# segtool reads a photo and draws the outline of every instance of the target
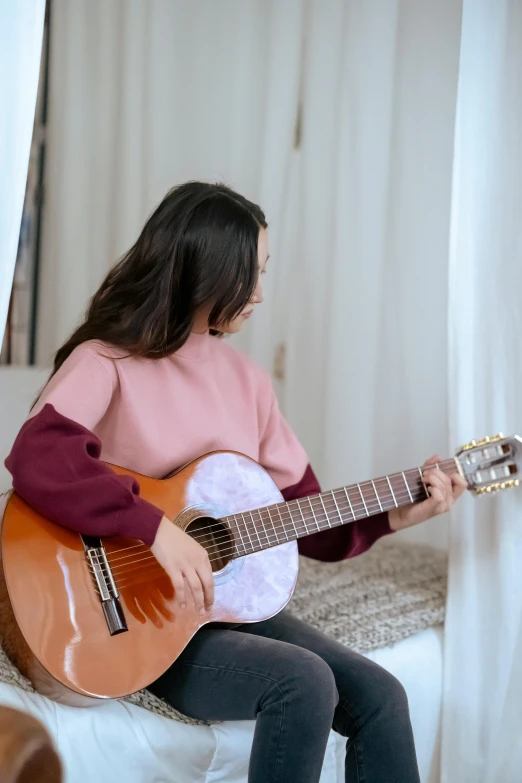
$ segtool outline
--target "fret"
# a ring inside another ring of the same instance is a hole
[[[261,549],[263,548],[260,537],[257,525],[256,524],[252,511],[248,512],[244,512],[249,514],[252,525],[254,529],[255,535],[257,536],[259,544],[259,548]]]
[[[289,505],[287,507],[289,512],[290,520],[293,526],[295,533],[296,537],[298,537],[299,536],[295,523],[292,512]],[[297,499],[297,504],[300,511],[299,503]]]
[[[388,483],[393,499],[396,508],[398,505],[390,480],[388,476],[386,476],[386,479]]]
[[[350,500],[349,495],[347,488],[348,487],[344,487],[343,489],[347,499],[350,509],[351,514],[354,521],[356,520],[356,517]]]
[[[300,498],[296,498],[297,507],[299,510],[300,515],[301,513],[301,519],[299,520],[299,524],[303,523],[306,532],[308,532],[308,526],[306,523],[306,518],[304,514],[303,510],[301,507],[301,503],[299,502]]]
[[[424,482],[423,477],[422,471],[420,467],[418,469],[420,475],[420,479],[425,491],[427,499],[428,498],[430,498],[430,495],[426,485]]]
[[[371,483],[378,502],[379,506],[381,512],[383,512],[383,508],[381,503],[380,498],[377,492],[374,481],[372,480],[371,479]]]
[[[277,544],[278,540],[279,541],[277,533],[276,527],[272,518],[271,511],[269,507],[266,508],[267,515],[268,537],[272,536]],[[263,521],[263,525],[266,530],[264,519]]]
[[[410,490],[409,485],[406,479],[404,471],[402,471],[401,474],[402,476],[407,489],[411,504],[412,503],[414,502],[413,497]]]
[[[246,547],[238,522],[236,518],[236,514],[232,517],[229,518],[235,521],[235,529],[236,529],[241,541],[242,546],[246,553]]]
[[[253,511],[248,511],[250,512],[245,512],[245,515],[248,514],[249,520],[253,529],[253,534],[252,532],[253,539],[253,543],[255,550],[262,549],[263,545],[259,534],[258,525],[255,520]],[[257,542],[255,540],[257,537]]]
[[[252,549],[252,551],[255,551],[255,546],[250,533],[247,523],[245,519],[245,513],[241,513],[240,516],[242,520],[245,527],[246,532],[248,536],[250,545]]]
[[[242,536],[238,521],[235,514],[228,517],[225,517],[225,521],[230,520],[230,527],[237,532],[243,548],[246,551],[245,543]]]
[[[276,508],[280,519],[282,530],[286,537],[286,540],[289,541],[288,532],[287,534],[285,523],[283,520],[282,513],[281,515],[280,505],[278,505],[274,508]]]
[[[343,517],[340,510],[335,497],[335,491],[331,491],[331,493],[330,493],[335,504],[341,523],[343,522]]]
[[[308,532],[308,530],[306,526],[306,522],[304,520],[303,512],[301,508],[301,504],[299,502],[299,498],[295,498],[295,503],[297,503],[297,507],[299,510],[299,512],[304,523],[306,532]],[[290,513],[290,518],[294,527],[295,532],[296,536],[300,536],[295,525],[294,518],[291,512]]]
[[[328,522],[328,524],[331,528],[330,522],[329,524],[328,514],[322,498],[322,494],[319,494],[318,496],[324,511],[325,517],[326,522]]]
[[[321,529],[319,525],[319,523],[316,517],[312,502],[310,497],[307,497],[308,502],[310,506],[315,524],[317,526],[317,530],[320,531]]]
[[[356,484],[357,487],[363,503],[365,511],[367,516],[369,516],[369,514],[367,506],[361,489],[360,484]]]
[[[267,542],[270,546],[271,543],[270,538],[266,529],[263,517],[262,512],[263,509],[258,509],[257,512],[259,516],[261,524],[262,524],[263,530],[267,540]],[[277,536],[276,539],[277,541]]]

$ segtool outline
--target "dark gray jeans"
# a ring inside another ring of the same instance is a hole
[[[388,672],[283,611],[270,620],[231,628],[210,627],[200,630],[170,669],[149,688],[189,717],[211,720],[257,719],[249,769],[249,783],[318,783],[330,728],[348,738],[345,769],[347,783],[420,783],[406,695],[402,685]]]

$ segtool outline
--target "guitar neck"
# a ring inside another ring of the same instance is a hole
[[[396,508],[425,500],[430,495],[422,479],[422,468],[419,467],[315,495],[236,514],[223,519],[234,532],[237,544],[241,545],[241,556],[259,551],[328,529],[355,522]],[[447,474],[454,473],[457,469],[457,460],[453,458],[439,463],[437,467]]]

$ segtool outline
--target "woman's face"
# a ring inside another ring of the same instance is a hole
[[[241,313],[232,320],[227,323],[220,326],[219,331],[228,334],[233,334],[239,332],[244,324],[252,315],[257,304],[262,303],[264,299],[262,281],[262,275],[266,272],[266,268],[269,257],[268,250],[268,234],[266,229],[261,228],[259,233],[258,244],[258,260],[259,270],[257,284],[252,298]]]

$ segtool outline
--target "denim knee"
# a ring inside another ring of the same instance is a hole
[[[307,650],[297,647],[293,654],[291,672],[280,685],[284,691],[288,703],[293,704],[302,712],[303,719],[308,720],[312,714],[317,721],[322,715],[326,721],[331,723],[339,698],[335,680],[332,670],[319,656]]]
[[[409,715],[409,708],[407,695],[403,685],[397,678],[385,669],[380,669],[379,673],[375,676],[372,703],[370,708],[372,713],[384,711],[398,716],[402,714]]]

